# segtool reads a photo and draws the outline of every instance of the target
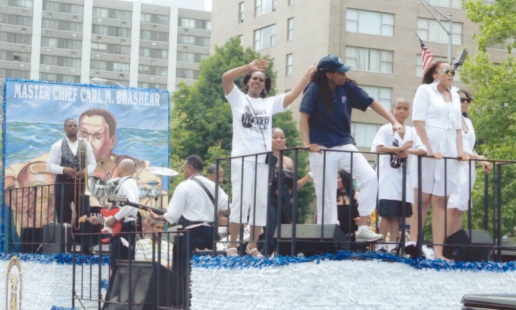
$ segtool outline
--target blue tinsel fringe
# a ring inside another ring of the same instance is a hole
[[[279,256],[275,258],[258,258],[246,256],[229,257],[223,256],[194,256],[192,259],[192,268],[221,269],[240,269],[253,268],[276,267],[286,266],[299,263],[314,262],[318,264],[322,261],[365,260],[377,260],[387,262],[403,263],[417,269],[433,269],[439,271],[476,271],[499,272],[507,272],[516,271],[516,262],[503,263],[491,262],[449,262],[441,260],[434,260],[403,258],[392,254],[371,252],[363,253],[345,252],[341,251],[336,254],[327,254],[308,257],[299,257]]]

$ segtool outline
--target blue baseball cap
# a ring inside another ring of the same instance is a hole
[[[344,73],[350,70],[352,66],[346,65],[345,65],[341,58],[336,55],[332,54],[328,54],[330,55],[325,56],[318,61],[317,69],[319,70],[323,70],[331,72],[339,72]]]

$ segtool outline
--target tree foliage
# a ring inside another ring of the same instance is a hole
[[[217,158],[225,158],[230,157],[232,136],[232,114],[230,106],[225,98],[221,80],[222,74],[230,69],[244,65],[262,56],[250,48],[245,49],[241,46],[239,37],[232,37],[224,46],[215,46],[215,53],[201,62],[200,67],[200,74],[197,82],[190,86],[182,83],[177,91],[172,94],[172,115],[170,139],[171,143],[171,166],[182,165],[181,161],[188,156],[194,154],[199,155],[208,165],[214,163]],[[277,114],[273,119],[273,127],[279,127],[283,129],[287,137],[287,146],[293,146],[300,145],[300,137],[290,112]],[[313,199],[313,188],[306,187],[299,192],[298,203],[301,208],[300,218],[303,222],[309,209],[308,205]],[[273,81],[270,95],[275,95],[275,84],[276,76],[273,61],[266,71]],[[299,175],[303,176],[306,172],[307,154],[302,153],[300,157],[299,166]],[[173,189],[183,179],[179,177],[172,181],[171,188]],[[227,162],[222,162],[222,166],[227,172],[229,167]],[[240,87],[242,77],[234,82]]]
[[[514,0],[498,0],[488,6],[479,0],[475,1],[465,1],[465,6],[468,18],[479,25],[480,32],[475,37],[478,43],[478,51],[475,56],[465,62],[461,75],[463,81],[468,84],[468,88],[474,91],[474,100],[470,106],[470,116],[474,124],[477,137],[477,152],[491,159],[516,160],[516,148],[516,75],[514,58],[511,51],[515,45],[514,40],[516,36],[516,6]],[[503,234],[514,232],[516,213],[516,164],[501,165],[502,191],[502,222]],[[473,193],[473,211],[474,227],[481,228],[484,200],[484,175],[482,171],[477,171],[477,181]],[[487,46],[495,43],[504,43],[508,52],[504,62],[494,63],[486,51]],[[489,197],[490,222],[492,222],[494,206],[493,183],[494,173],[490,176]]]

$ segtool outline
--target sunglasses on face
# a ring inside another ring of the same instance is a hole
[[[450,74],[453,76],[455,75],[455,70],[447,69],[443,69],[442,72],[447,75]]]
[[[250,78],[255,81],[264,82],[265,80],[264,78],[260,77],[259,77],[253,76],[255,77]]]
[[[471,103],[469,102],[471,102],[471,98],[461,97],[460,96],[460,101],[463,102]]]

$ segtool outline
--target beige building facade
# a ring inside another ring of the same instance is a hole
[[[468,21],[460,0],[430,0],[426,7],[423,0],[379,0],[375,1],[343,0],[214,0],[212,10],[212,45],[223,45],[231,36],[241,36],[242,44],[272,58],[278,74],[276,85],[278,92],[291,89],[306,71],[310,64],[330,53],[339,55],[345,62],[353,67],[347,76],[354,80],[385,107],[390,110],[393,101],[400,96],[412,101],[422,76],[421,49],[416,33],[432,51],[436,59],[448,59],[448,36],[433,16],[441,15],[452,18],[452,60],[463,47],[471,54],[475,53],[476,45],[473,36],[478,26]],[[353,134],[361,151],[369,151],[372,140],[379,127],[387,122],[373,111],[362,112],[357,110],[353,112]],[[291,106],[295,121],[299,119],[299,99]],[[490,49],[494,56],[501,60],[507,55],[504,50]],[[455,79],[457,87],[467,87],[460,83],[460,69]],[[449,27],[449,23],[442,17],[442,26]]]

